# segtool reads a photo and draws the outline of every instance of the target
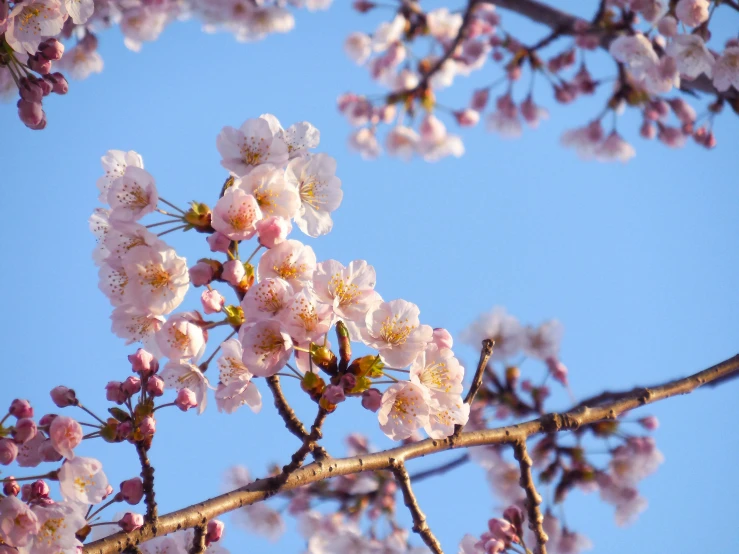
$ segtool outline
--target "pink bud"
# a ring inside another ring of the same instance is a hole
[[[121,495],[126,502],[132,505],[138,504],[142,499],[144,492],[143,481],[137,477],[122,482],[120,485],[120,489]]]
[[[130,376],[121,384],[121,388],[126,395],[130,397],[138,393],[141,389],[141,381],[138,377]]]
[[[53,84],[44,78],[35,81],[42,90],[43,96],[47,96],[52,92],[53,88]]]
[[[3,484],[3,493],[7,496],[16,496],[21,492],[21,488],[17,481],[12,476],[8,476]]]
[[[14,399],[11,403],[9,410],[9,413],[13,416],[17,418],[32,418],[34,413],[33,409],[28,400],[22,399]]]
[[[212,280],[214,275],[214,271],[211,265],[203,261],[198,261],[194,266],[189,269],[190,283],[195,286],[201,286],[208,285]]]
[[[32,497],[36,498],[49,497],[50,489],[47,483],[43,480],[37,480],[31,484],[31,493]]]
[[[470,108],[478,112],[483,111],[487,105],[489,100],[489,89],[479,89],[474,91],[470,104]]]
[[[12,440],[5,438],[0,439],[0,465],[9,465],[14,462],[18,454],[18,447]]]
[[[44,113],[40,102],[30,102],[21,98],[17,104],[19,117],[24,124],[29,127],[35,127],[41,124],[44,119]]]
[[[340,385],[343,390],[347,392],[351,390],[356,386],[357,380],[355,376],[351,373],[347,373],[341,377],[340,381]]]
[[[18,444],[24,444],[33,438],[34,438],[37,432],[37,425],[31,418],[22,418],[17,421],[13,433],[14,440]]]
[[[78,422],[72,418],[64,416],[58,416],[51,424],[49,430],[49,436],[53,446],[58,452],[67,458],[74,458],[74,454],[73,449],[77,447],[81,442],[84,434],[82,428]]]
[[[95,35],[88,30],[90,29],[86,29],[85,36],[78,42],[78,46],[83,49],[87,52],[92,52],[96,50],[98,45],[98,41]]]
[[[517,505],[512,505],[503,512],[503,518],[511,523],[516,529],[520,530],[523,520],[523,512]]]
[[[144,437],[149,437],[153,436],[156,430],[156,422],[153,416],[147,416],[143,418],[139,425],[139,430]]]
[[[46,414],[40,418],[39,423],[38,422],[39,427],[46,427],[50,426],[50,425],[57,416],[58,418],[57,414]]]
[[[670,15],[664,17],[659,21],[658,26],[658,31],[666,37],[670,38],[676,36],[677,32],[678,32],[676,19]]]
[[[271,248],[283,242],[292,230],[292,223],[287,219],[276,216],[271,216],[257,222],[256,227],[259,243],[266,248]]]
[[[183,412],[195,407],[198,405],[195,393],[191,390],[187,388],[183,388],[178,391],[177,397],[175,401],[175,405]]]
[[[118,522],[119,526],[121,527],[124,532],[131,532],[143,526],[144,522],[143,515],[129,512],[127,512]]]
[[[518,65],[514,65],[516,66],[510,67],[507,71],[507,76],[510,81],[517,81],[521,78],[522,74],[522,68]]]
[[[449,331],[444,328],[436,328],[433,330],[432,341],[440,349],[444,348],[451,349],[453,345],[453,339]]]
[[[201,302],[205,313],[210,314],[220,312],[225,304],[225,299],[215,288],[210,290],[204,290],[201,296]]]
[[[375,3],[367,0],[355,0],[353,3],[353,8],[357,11],[361,13],[366,13],[373,9],[376,5]]]
[[[226,253],[230,247],[231,241],[228,237],[219,232],[215,232],[207,237],[206,241],[207,241],[212,252],[217,252]]]
[[[245,276],[245,269],[243,263],[239,260],[230,260],[223,264],[222,278],[227,282],[233,286],[238,286],[241,281]]]
[[[106,487],[105,492],[103,498],[103,500],[107,498],[112,494],[114,489],[113,488],[109,483]]]
[[[29,57],[27,63],[28,66],[31,70],[43,75],[47,74],[51,71],[52,64],[51,60],[49,60],[42,56],[37,53]]]
[[[62,408],[71,406],[75,406],[79,403],[74,390],[63,386],[57,386],[51,390],[50,395],[52,400],[57,407]]]
[[[340,403],[344,401],[346,397],[343,388],[337,385],[330,385],[325,388],[323,393],[323,397],[331,404],[336,404]]]
[[[515,536],[516,538],[515,530],[512,524],[505,519],[493,518],[488,521],[488,526],[490,533],[494,539],[500,540],[506,542],[511,542]]]
[[[55,38],[50,38],[42,42],[39,46],[39,51],[46,59],[55,61],[61,59],[65,49],[64,45]]]
[[[133,425],[130,421],[126,421],[119,424],[116,429],[116,435],[117,439],[121,440],[125,440],[129,438],[129,437],[133,431]]]
[[[533,386],[530,380],[526,379],[522,381],[521,385],[521,389],[525,392],[530,392],[533,390]]]
[[[654,416],[645,416],[637,421],[646,429],[652,431],[656,430],[659,426],[659,420]]]
[[[370,388],[362,393],[362,400],[361,402],[363,407],[373,412],[377,412],[381,406],[382,400],[382,394],[379,390],[374,388]]]
[[[206,536],[206,545],[216,542],[220,540],[223,534],[225,526],[223,522],[219,520],[212,520],[208,522]]]
[[[661,125],[659,129],[658,139],[666,145],[673,148],[681,148],[685,143],[686,137],[680,128]]]
[[[654,139],[656,136],[656,127],[648,120],[644,120],[641,126],[640,131],[640,135],[644,138],[650,140]]]
[[[117,381],[110,381],[105,385],[106,393],[106,398],[108,401],[115,402],[119,404],[125,403],[127,396],[121,387],[121,383]]]
[[[67,81],[63,74],[59,72],[54,72],[56,73],[44,75],[43,79],[48,82],[52,85],[52,91],[57,94],[62,95],[66,94],[69,90],[69,86]]]
[[[159,376],[155,375],[148,379],[146,389],[147,393],[154,397],[161,397],[164,393],[165,383]]]
[[[23,77],[19,81],[19,90],[20,98],[29,102],[40,103],[44,95],[44,89],[38,84],[38,80],[34,78]]]
[[[128,360],[132,365],[132,371],[142,375],[149,375],[157,372],[159,368],[159,364],[158,362],[151,353],[141,348],[139,348],[136,353],[128,356]]]
[[[477,125],[480,119],[480,113],[472,109],[468,108],[460,111],[452,112],[458,124],[462,127],[471,127]]]

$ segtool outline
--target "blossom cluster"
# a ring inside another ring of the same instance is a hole
[[[46,125],[46,117],[42,107],[42,99],[51,93],[64,94],[68,91],[67,74],[75,79],[84,79],[103,70],[103,60],[98,51],[98,36],[102,30],[117,25],[123,35],[126,48],[138,52],[145,42],[154,41],[171,22],[192,18],[200,19],[206,32],[228,31],[240,42],[261,40],[270,34],[290,32],[295,24],[293,13],[289,8],[305,8],[311,11],[328,9],[331,0],[237,0],[24,0],[1,0],[0,5],[0,97],[20,96],[17,107],[20,120],[30,129],[43,129]]]
[[[387,153],[407,160],[416,155],[428,161],[464,154],[462,138],[449,132],[437,114],[449,111],[449,119],[462,128],[476,126],[484,117],[488,130],[512,139],[521,135],[524,123],[534,129],[550,114],[534,100],[534,81],[539,74],[547,81],[557,104],[570,104],[580,97],[593,95],[612,79],[615,83],[600,114],[584,127],[565,132],[561,144],[575,149],[580,158],[624,162],[635,155],[635,149],[617,132],[615,119],[628,107],[639,111],[643,119],[639,134],[646,139],[656,138],[671,148],[681,147],[691,135],[696,143],[710,149],[717,143],[712,128],[714,118],[728,102],[736,109],[739,87],[739,43],[735,37],[709,48],[709,24],[715,9],[728,10],[722,2],[706,0],[609,0],[602,3],[592,22],[557,11],[559,20],[550,22],[553,32],[530,46],[506,29],[503,19],[491,2],[468,2],[464,9],[454,11],[444,7],[426,11],[417,3],[401,3],[389,21],[383,20],[371,34],[353,32],[345,39],[344,50],[352,61],[367,68],[370,75],[387,93],[378,99],[350,92],[338,97],[338,109],[356,129],[349,137],[348,145],[369,160],[381,154],[379,131],[384,124],[390,127],[384,138]],[[491,84],[474,89],[467,106],[449,110],[436,100],[440,91],[453,85],[458,78],[489,70],[489,61],[501,67],[495,77],[482,79]],[[586,62],[586,53],[605,47],[617,72],[615,79],[594,78]],[[716,98],[700,118],[694,108],[681,96],[666,96],[681,90],[707,92]],[[361,13],[379,12],[382,6],[373,2],[356,1],[353,6]],[[494,100],[494,108],[485,114],[493,89],[504,84],[507,89]],[[611,131],[603,131],[602,119],[609,113],[615,114]],[[533,6],[505,6],[526,15]],[[567,42],[563,49],[552,51],[552,45]],[[513,92],[522,88],[524,92],[516,99]],[[528,69],[528,85],[521,84]]]

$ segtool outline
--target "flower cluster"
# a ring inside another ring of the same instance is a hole
[[[386,153],[408,159],[417,155],[428,161],[462,155],[464,148],[460,137],[449,133],[437,114],[448,111],[452,122],[463,128],[477,125],[491,100],[491,91],[500,85],[507,85],[485,117],[487,129],[504,137],[520,137],[524,123],[533,129],[549,116],[547,110],[534,101],[534,79],[540,74],[550,85],[556,103],[569,104],[583,96],[593,95],[612,79],[593,77],[585,61],[588,51],[605,48],[616,63],[615,87],[609,92],[602,112],[586,126],[564,133],[562,143],[586,159],[628,161],[636,151],[614,128],[605,133],[600,124],[607,113],[620,114],[627,106],[639,111],[644,119],[639,133],[646,139],[657,138],[668,147],[681,147],[689,136],[708,149],[717,143],[712,131],[713,120],[727,102],[737,109],[739,82],[739,42],[732,37],[715,52],[706,45],[711,36],[708,26],[716,8],[726,9],[721,2],[706,0],[610,0],[602,2],[592,22],[556,10],[543,19],[552,29],[551,33],[530,46],[503,27],[501,15],[490,2],[468,2],[464,10],[453,11],[443,7],[425,12],[418,3],[401,3],[389,21],[383,20],[371,34],[353,32],[345,39],[344,50],[352,61],[367,68],[370,75],[387,93],[378,100],[350,92],[338,98],[338,109],[356,129],[349,138],[349,146],[368,159],[381,154],[379,131],[382,125],[391,126],[384,138]],[[449,110],[436,101],[440,91],[453,85],[456,79],[489,70],[488,60],[502,67],[498,75],[474,90],[467,106]],[[678,96],[666,96],[680,90],[707,92],[715,97],[705,116],[698,117],[694,108]],[[520,6],[505,4],[506,8],[527,16],[543,7],[522,2]],[[381,6],[373,2],[354,2],[357,11],[367,14]],[[513,97],[528,68],[529,82],[519,100]],[[550,48],[561,39],[570,43],[556,52]]]
[[[17,89],[20,98],[17,106],[20,120],[31,129],[43,129],[47,125],[41,99],[51,93],[65,94],[69,88],[64,73],[76,79],[85,79],[92,73],[100,73],[104,63],[97,49],[99,31],[118,24],[127,48],[139,52],[144,42],[156,40],[169,23],[192,17],[200,19],[206,32],[214,32],[222,29],[231,33],[240,41],[254,41],[264,39],[268,34],[289,32],[295,25],[294,16],[282,0],[107,0],[101,3],[90,0],[1,0],[0,5],[0,96],[12,96]],[[305,8],[311,11],[328,9],[332,0],[290,0],[289,5],[294,8]],[[65,49],[64,40],[68,44],[74,39],[74,44]]]

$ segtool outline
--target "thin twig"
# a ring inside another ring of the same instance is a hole
[[[493,353],[494,341],[490,339],[486,339],[482,341],[482,347],[479,362],[471,384],[465,399],[465,404],[471,406],[472,403],[478,391],[482,384],[484,374],[489,360]],[[455,425],[454,436],[458,436],[464,426],[462,425]]]
[[[615,401],[594,407],[585,406],[563,413],[551,413],[529,421],[494,429],[464,432],[453,439],[427,439],[380,452],[312,463],[293,472],[279,490],[288,491],[331,478],[369,471],[390,470],[394,461],[400,460],[404,462],[438,452],[482,445],[511,444],[531,436],[573,430],[603,419],[616,420],[621,413],[677,395],[687,394],[704,385],[739,370],[739,354],[716,365],[688,377],[670,381],[658,386],[636,390]],[[203,522],[244,506],[257,503],[273,495],[271,478],[264,478],[230,492],[205,500],[159,517],[156,524],[149,523],[130,533],[120,532],[86,545],[83,552],[87,554],[115,554],[132,544],[136,544],[183,529],[193,528]]]
[[[470,461],[470,457],[469,454],[464,454],[459,457],[451,461],[436,467],[420,471],[412,475],[411,476],[411,480],[415,482],[421,480],[438,475],[443,474]]]
[[[155,524],[157,520],[158,514],[157,506],[155,498],[154,483],[154,469],[148,457],[148,448],[141,442],[136,442],[136,449],[142,469],[141,476],[143,483],[145,504],[147,508],[145,518],[145,522]]]
[[[416,497],[412,490],[410,478],[404,464],[401,460],[392,459],[391,464],[392,471],[395,476],[397,483],[403,494],[404,503],[410,512],[413,520],[413,531],[420,535],[424,543],[428,546],[430,550],[436,554],[444,554],[439,542],[429,527],[427,523],[425,515],[422,511]]]
[[[543,528],[543,516],[539,508],[542,501],[542,497],[537,491],[534,483],[531,469],[533,464],[532,460],[528,454],[526,446],[526,439],[523,438],[513,443],[514,455],[519,464],[521,477],[519,482],[526,494],[526,499],[525,504],[527,511],[528,526],[535,535],[537,544],[535,549],[534,554],[547,554],[546,544],[548,537]]]

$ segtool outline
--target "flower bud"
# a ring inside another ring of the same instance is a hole
[[[33,409],[30,404],[28,400],[20,399],[16,399],[11,402],[9,413],[13,416],[19,419],[24,418],[29,418],[33,417]]]
[[[49,38],[40,44],[38,49],[41,54],[48,60],[56,61],[61,59],[65,49],[64,45],[55,38]]]
[[[201,301],[205,314],[211,314],[220,312],[225,304],[225,298],[216,290],[213,289],[209,290],[205,290],[201,295]]]
[[[132,371],[143,375],[147,374],[149,375],[157,372],[159,368],[159,363],[151,353],[141,348],[139,348],[136,353],[128,356],[128,360],[132,365]]]
[[[489,99],[489,89],[479,89],[474,92],[470,104],[470,108],[475,111],[479,112],[483,111],[486,107],[488,103]]]
[[[381,406],[382,400],[382,393],[378,389],[374,388],[370,388],[362,393],[362,399],[361,403],[364,408],[369,410],[373,412],[377,412]]]
[[[340,380],[340,385],[344,391],[348,392],[355,388],[357,384],[357,379],[355,375],[349,373],[342,376]]]
[[[224,280],[233,286],[238,286],[246,274],[244,264],[239,260],[230,260],[223,264],[222,280]]]
[[[287,237],[292,230],[292,225],[290,220],[276,216],[271,216],[256,222],[256,228],[258,236],[259,244],[269,249],[285,241]]]
[[[189,269],[190,282],[194,286],[204,286],[209,284],[214,279],[214,270],[212,266],[206,262],[201,260]]]
[[[143,481],[138,477],[121,482],[120,487],[120,492],[123,499],[128,503],[132,505],[138,504],[142,499],[144,492]]]
[[[4,482],[2,492],[7,496],[16,496],[21,492],[21,488],[17,481],[12,476],[8,476]]]
[[[12,440],[5,438],[0,439],[0,465],[9,465],[14,462],[18,454],[18,447]]]
[[[43,427],[42,428],[50,426],[53,421],[57,416],[58,418],[57,414],[45,414],[45,415],[41,417],[38,423],[39,427]]]
[[[659,426],[659,420],[655,416],[646,416],[638,420],[639,424],[640,424],[646,429],[652,431],[656,430]]]
[[[29,57],[27,63],[28,67],[32,70],[42,75],[48,74],[51,70],[52,64],[51,60],[49,60],[42,56],[37,53]]]
[[[122,383],[115,381],[111,381],[106,384],[105,388],[106,392],[106,398],[108,401],[115,402],[118,404],[122,404],[127,400],[127,396],[121,387]]]
[[[141,381],[138,377],[130,376],[121,384],[121,388],[126,395],[130,397],[138,393],[141,389]]]
[[[51,74],[45,75],[43,77],[45,81],[49,82],[52,86],[52,91],[57,94],[62,95],[66,94],[69,90],[69,86],[68,82],[62,73],[56,72]]]
[[[50,489],[47,483],[43,480],[37,480],[31,484],[31,494],[33,498],[38,498],[49,497]]]
[[[198,405],[195,393],[191,390],[187,388],[183,388],[178,391],[177,397],[175,401],[175,405],[184,412]]]
[[[207,237],[206,241],[207,241],[212,252],[217,252],[226,253],[230,247],[231,241],[227,236],[219,232],[215,232]]]
[[[24,444],[33,438],[34,438],[37,432],[37,425],[31,418],[22,418],[17,421],[13,433],[14,440],[18,444]]]
[[[156,422],[153,416],[147,416],[143,418],[139,425],[139,430],[142,435],[146,438],[152,437],[156,430]]]
[[[119,525],[124,532],[131,532],[143,526],[144,522],[143,515],[129,512],[127,512],[118,522]]]
[[[216,542],[220,540],[223,534],[225,526],[223,522],[215,519],[208,522],[207,526],[206,537],[206,545]]]
[[[164,393],[165,383],[159,376],[155,375],[148,379],[147,383],[146,388],[147,393],[154,397],[161,397]]]
[[[62,408],[71,406],[75,406],[79,403],[74,390],[63,386],[57,386],[50,391],[50,395],[52,400],[57,407]]]
[[[19,80],[19,90],[20,98],[29,102],[40,103],[44,95],[44,89],[39,84],[37,79],[33,78],[24,77]]]
[[[330,385],[326,387],[323,393],[323,398],[328,402],[335,405],[344,401],[346,397],[345,396],[344,390],[341,386],[335,385]]]

